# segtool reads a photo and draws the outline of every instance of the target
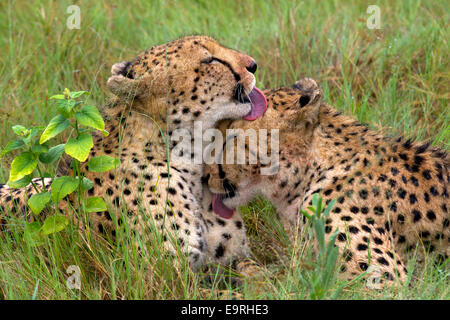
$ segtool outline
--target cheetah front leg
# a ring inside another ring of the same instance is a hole
[[[201,207],[188,185],[184,182],[182,175],[176,171],[172,171],[169,180],[167,172],[159,172],[155,170],[142,173],[142,175],[128,173],[123,186],[114,183],[114,181],[104,182],[102,187],[111,189],[110,193],[113,197],[112,205],[117,207],[117,209],[126,208],[127,225],[131,226],[133,233],[139,234],[140,242],[139,249],[145,251],[153,250],[156,240],[161,239],[162,248],[174,256],[174,264],[180,265],[177,258],[181,254],[188,257],[190,266],[193,271],[198,271],[203,264],[207,250],[206,232],[207,227],[201,216]]]

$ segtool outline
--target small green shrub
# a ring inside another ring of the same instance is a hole
[[[330,235],[327,243],[325,239],[325,222],[329,215],[337,199],[334,199],[325,207],[319,194],[314,194],[312,198],[312,206],[306,207],[312,214],[302,209],[301,212],[308,220],[312,230],[308,238],[317,240],[318,246],[318,254],[310,254],[316,250],[310,250],[309,254],[309,258],[313,267],[312,269],[306,269],[299,275],[302,282],[310,288],[310,299],[321,299],[329,297],[333,299],[338,299],[341,295],[344,288],[353,286],[358,283],[368,274],[370,270],[368,270],[355,277],[350,281],[339,281],[338,276],[340,266],[338,261],[339,253],[339,249],[335,244],[339,229]]]
[[[61,214],[58,209],[58,204],[68,195],[75,193],[78,204],[78,211],[82,213],[106,211],[106,205],[103,199],[99,197],[87,197],[84,193],[93,187],[93,182],[84,176],[85,170],[96,172],[105,172],[117,167],[119,163],[118,159],[104,155],[91,158],[86,164],[90,151],[93,147],[92,133],[96,130],[100,131],[106,136],[108,135],[101,115],[96,106],[88,105],[80,99],[90,94],[85,91],[70,92],[66,87],[63,94],[54,95],[49,99],[53,100],[58,114],[50,120],[47,126],[33,126],[28,128],[21,125],[16,125],[11,128],[19,138],[9,142],[0,153],[1,157],[13,151],[22,151],[13,160],[10,167],[8,185],[13,188],[26,188],[31,184],[36,192],[28,199],[27,204],[34,215],[39,215],[46,208],[53,214],[49,215],[42,224],[38,221],[30,223],[25,227],[25,238],[36,245],[41,244],[44,237],[62,230],[67,226],[69,222],[65,215]],[[52,176],[44,169],[58,161],[65,154],[71,158],[72,176]],[[71,129],[69,137],[65,143],[51,146],[50,141],[63,132]],[[52,178],[50,191],[45,186],[45,178]],[[40,178],[42,185],[36,183]]]
[[[300,211],[308,220],[314,233],[309,236],[316,239],[318,244],[318,254],[311,270],[306,270],[300,277],[301,281],[310,288],[310,299],[323,299],[334,286],[337,280],[339,248],[335,244],[336,238],[338,234],[338,229],[329,237],[328,242],[325,241],[325,221],[334,205],[336,201],[334,198],[325,208],[322,202],[322,198],[318,194],[314,194],[312,200],[312,206],[306,208],[313,214],[309,214],[305,209]],[[342,290],[343,286],[335,292],[334,297],[337,298]]]

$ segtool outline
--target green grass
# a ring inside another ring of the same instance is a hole
[[[40,125],[48,121],[53,114],[46,98],[66,88],[91,91],[92,103],[101,106],[109,94],[105,85],[112,64],[133,57],[145,48],[190,34],[208,34],[228,46],[252,55],[258,61],[257,86],[263,88],[272,88],[291,84],[300,77],[309,76],[318,80],[329,103],[375,128],[390,134],[397,134],[429,140],[446,149],[450,149],[449,72],[449,2],[408,0],[402,1],[376,1],[381,8],[381,30],[369,30],[366,26],[366,1],[250,1],[141,1],[134,3],[127,1],[76,1],[81,8],[81,30],[69,30],[66,26],[66,9],[73,1],[15,1],[5,0],[0,3],[0,91],[0,145],[4,146],[13,134],[10,128],[13,124]],[[308,288],[300,283],[301,273],[310,261],[303,261],[308,246],[292,247],[277,222],[272,207],[265,200],[259,200],[244,209],[250,237],[257,246],[252,247],[260,272],[258,277],[244,279],[242,288],[233,288],[222,282],[209,286],[204,284],[201,276],[191,273],[185,266],[173,267],[170,259],[158,257],[158,245],[143,257],[131,250],[125,229],[123,241],[116,244],[92,238],[89,232],[70,229],[54,236],[41,248],[32,248],[22,238],[23,221],[17,220],[17,228],[11,235],[0,239],[0,298],[28,299],[34,296],[38,299],[165,299],[230,297],[231,290],[249,299],[296,299],[309,297]],[[368,290],[362,282],[344,289],[341,299],[449,299],[449,265],[437,267],[427,261],[424,266],[417,266],[412,259],[408,262],[413,278],[401,288],[380,291]],[[82,273],[82,291],[70,291],[66,285],[66,268],[73,264],[80,266]],[[7,157],[0,162],[0,180],[5,182],[12,157]]]

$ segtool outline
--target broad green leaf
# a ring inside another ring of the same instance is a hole
[[[44,208],[46,204],[50,201],[51,197],[51,196],[50,192],[44,192],[42,193],[38,193],[34,194],[30,197],[28,201],[28,205],[34,214],[38,215]]]
[[[39,154],[46,153],[48,150],[48,146],[43,144],[34,144],[32,147],[31,151],[35,154]]]
[[[65,144],[59,144],[49,149],[48,152],[40,154],[39,156],[39,160],[43,163],[48,164],[55,162],[56,160],[60,158],[64,151],[64,148]]]
[[[97,108],[94,106],[85,106],[80,110],[75,113],[75,117],[79,124],[94,128],[95,129],[103,131],[105,127],[105,125],[101,115]]]
[[[51,120],[46,128],[42,134],[40,138],[40,144],[42,144],[48,140],[54,137],[60,133],[70,125],[70,123],[68,119],[61,115],[57,115]]]
[[[43,130],[46,127],[42,126],[36,126],[30,128],[29,131],[23,139],[22,139],[26,145],[30,145],[30,141],[39,134],[39,132]],[[38,141],[37,140],[35,144],[37,144],[40,142]],[[47,148],[49,147],[47,146],[46,146]]]
[[[69,97],[70,95],[70,98],[74,99],[79,97],[84,94],[87,95],[89,95],[89,92],[85,91],[77,91],[73,92],[70,92]]]
[[[105,155],[100,156],[91,158],[87,164],[88,166],[88,170],[92,172],[105,172],[110,170],[113,169],[118,166],[120,162],[119,159],[111,157],[106,155]]]
[[[60,100],[56,100],[55,104],[58,112],[66,118],[70,118],[72,115],[71,113],[73,108],[75,105],[75,101],[71,100],[62,99]]]
[[[15,141],[10,141],[3,149],[0,154],[0,157],[2,157],[8,153],[14,150],[21,148],[25,146],[25,143],[21,140],[13,140]]]
[[[104,201],[101,197],[92,197],[87,199],[86,204],[85,211],[88,212],[97,212],[106,211],[107,209],[106,205]]]
[[[31,182],[33,176],[34,175],[30,174],[16,181],[12,182],[13,181],[8,181],[7,184],[9,187],[18,189],[22,188],[26,186]]]
[[[26,242],[33,246],[39,246],[45,243],[45,239],[40,232],[41,227],[40,223],[38,221],[26,224],[24,231],[24,238]]]
[[[56,178],[52,181],[51,188],[51,195],[52,199],[55,204],[59,203],[64,197],[76,190],[76,189],[78,185],[78,180],[72,177],[67,176],[63,176],[61,177]]]
[[[90,151],[93,146],[93,140],[91,135],[87,133],[82,133],[77,138],[73,138],[69,139],[65,145],[64,149],[67,154],[83,163],[88,158]]]
[[[26,132],[27,131],[29,130],[25,127],[21,125],[14,125],[12,128],[15,134],[19,136],[24,136]]]
[[[86,191],[92,189],[92,188],[94,185],[94,183],[89,179],[85,177],[83,177],[81,184],[82,189]]]
[[[64,215],[60,214],[57,214],[47,217],[41,229],[41,233],[44,235],[48,235],[51,234],[56,233],[62,230],[67,226],[69,222],[67,218]]]
[[[58,95],[54,95],[49,98],[51,100],[53,99],[58,100],[65,99],[64,95],[60,94],[56,94]]]
[[[34,155],[30,152],[24,152],[16,157],[13,161],[11,165],[9,181],[13,182],[19,180],[27,175],[31,174],[37,165],[37,161]]]

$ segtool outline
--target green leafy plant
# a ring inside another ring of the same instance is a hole
[[[312,198],[312,205],[306,208],[312,213],[310,214],[305,210],[300,211],[308,220],[313,232],[310,234],[310,238],[315,238],[318,243],[318,255],[313,254],[310,258],[315,259],[314,268],[305,272],[300,278],[302,282],[310,287],[310,297],[313,299],[322,299],[330,295],[332,299],[338,299],[344,288],[353,286],[364,279],[371,271],[370,268],[349,281],[344,281],[338,284],[338,271],[339,265],[338,261],[339,253],[339,249],[335,244],[339,229],[329,236],[328,243],[325,238],[325,227],[326,221],[337,199],[331,200],[328,205],[324,206],[322,199],[318,194],[314,194]],[[369,265],[370,263],[370,251],[369,253]]]
[[[53,95],[49,100],[53,100],[58,114],[50,120],[47,126],[33,126],[28,128],[21,125],[16,125],[11,128],[19,138],[8,143],[0,153],[0,158],[13,151],[22,151],[12,161],[9,174],[8,185],[13,188],[25,188],[31,184],[36,192],[28,200],[27,204],[33,214],[38,215],[46,208],[54,213],[46,218],[42,224],[37,221],[28,224],[25,229],[25,237],[36,245],[41,244],[45,236],[61,231],[67,226],[69,222],[65,215],[59,212],[58,205],[66,196],[76,192],[79,212],[86,213],[105,211],[107,206],[101,197],[86,197],[85,192],[93,187],[93,182],[85,177],[84,170],[89,170],[93,172],[105,172],[116,168],[120,160],[104,155],[92,158],[86,163],[90,152],[93,147],[92,133],[97,130],[108,136],[101,114],[95,106],[87,105],[81,99],[90,93],[83,91],[71,92],[66,88],[62,94]],[[71,158],[73,176],[63,176],[55,177],[44,171],[46,167],[55,163],[65,154]],[[69,137],[65,143],[50,146],[50,141],[66,130],[71,130]],[[52,178],[50,191],[45,186],[45,178]],[[42,183],[36,183],[40,179]]]
[[[318,244],[318,255],[315,257],[316,261],[313,270],[306,270],[300,277],[303,282],[311,288],[310,295],[312,299],[323,299],[333,287],[337,280],[339,248],[335,244],[338,233],[338,229],[330,236],[327,243],[325,236],[325,221],[329,216],[331,210],[337,200],[333,199],[325,208],[321,198],[318,194],[314,194],[312,198],[312,206],[307,207],[309,213],[305,210],[300,211],[308,220],[313,232],[310,236],[316,239]],[[332,296],[338,297],[343,288],[342,286]]]

